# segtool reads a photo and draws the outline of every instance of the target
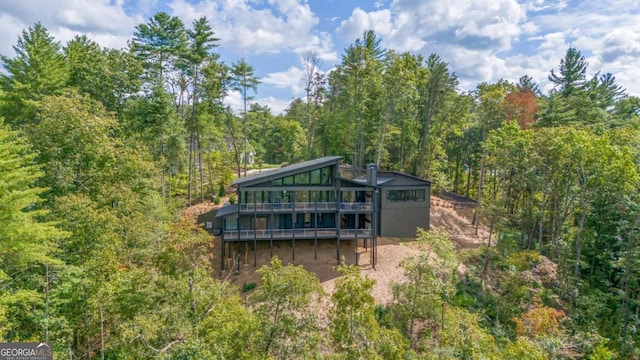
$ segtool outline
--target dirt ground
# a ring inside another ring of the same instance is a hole
[[[331,294],[334,288],[336,279],[339,275],[335,269],[338,263],[336,240],[318,240],[315,250],[313,240],[297,240],[294,247],[291,241],[275,241],[271,252],[268,242],[257,242],[256,251],[253,251],[253,243],[242,244],[234,250],[234,257],[240,261],[239,271],[228,271],[231,262],[225,264],[226,272],[220,272],[220,238],[215,238],[214,249],[218,250],[213,255],[212,263],[219,279],[225,279],[241,287],[245,283],[258,282],[258,276],[254,271],[270,262],[271,255],[276,256],[285,264],[301,265],[318,276],[326,293]],[[405,258],[416,255],[418,251],[414,245],[414,239],[378,238],[377,261],[375,268],[370,264],[371,248],[365,250],[362,240],[358,241],[358,249],[354,240],[342,240],[340,246],[340,254],[347,264],[355,264],[358,252],[358,263],[362,274],[376,281],[372,294],[378,304],[385,304],[392,301],[391,285],[395,282],[400,282],[404,279],[403,271],[398,265]],[[431,206],[431,227],[445,227],[457,249],[472,248],[487,242],[488,230],[485,226],[480,226],[477,237],[475,233],[475,228],[471,223],[473,209],[454,209],[453,207]],[[197,214],[209,210],[213,205],[200,204],[189,209],[189,214]]]

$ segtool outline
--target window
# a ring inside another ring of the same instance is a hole
[[[330,167],[326,167],[321,169],[321,185],[331,185],[332,183],[332,178],[331,169]]]
[[[277,179],[271,181],[272,186],[290,186],[294,185],[299,186],[317,185],[326,186],[332,186],[332,167],[324,167],[326,168],[317,169]]]
[[[413,201],[425,201],[425,189],[419,189],[415,190],[387,190],[387,202]]]
[[[309,173],[307,172],[303,173],[297,174],[295,176],[295,185],[309,185]]]
[[[321,170],[319,169],[317,169],[310,172],[310,184],[313,185],[320,185],[321,183]]]

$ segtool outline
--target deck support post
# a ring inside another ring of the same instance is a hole
[[[224,233],[221,238],[221,272],[224,273],[225,271],[225,267],[224,265],[226,253],[225,255],[225,248]]]

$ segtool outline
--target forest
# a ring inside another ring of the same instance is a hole
[[[424,56],[381,48],[378,35],[369,30],[342,52],[340,64],[325,74],[315,52],[303,56],[305,97],[294,99],[281,115],[253,101],[261,81],[245,58],[225,65],[215,51],[219,40],[205,17],[188,24],[161,11],[137,26],[126,50],[107,49],[83,35],[61,45],[40,22],[24,30],[14,45],[15,55],[1,57],[4,70],[0,75],[0,342],[51,341],[58,359],[297,359],[640,359],[640,98],[628,94],[608,72],[590,72],[581,50],[571,47],[547,77],[554,87],[546,94],[524,73],[518,82],[481,83],[469,91],[461,90],[455,73],[439,55]],[[416,230],[421,254],[401,262],[407,278],[393,286],[393,303],[377,305],[371,294],[373,281],[361,275],[357,266],[341,265],[334,293],[325,295],[316,274],[276,259],[260,269],[256,289],[240,288],[218,278],[210,253],[217,251],[210,236],[181,213],[189,206],[227,193],[232,180],[252,168],[292,163],[327,155],[340,155],[357,170],[373,161],[382,169],[400,171],[432,180],[435,193],[449,190],[477,200],[475,224],[482,222],[491,230],[487,244],[471,251],[456,251],[443,229]],[[232,90],[241,93],[243,108],[236,112],[223,101]],[[456,270],[461,263],[469,270],[463,276]],[[329,303],[327,312],[316,310]]]

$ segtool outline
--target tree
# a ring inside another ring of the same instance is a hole
[[[304,73],[304,78],[306,97],[306,128],[307,132],[306,143],[306,149],[305,160],[311,160],[311,151],[313,144],[315,129],[315,119],[312,119],[312,98],[316,98],[322,85],[322,75],[319,71],[320,62],[318,55],[315,51],[310,51],[305,54],[303,59]],[[313,105],[318,106],[317,102]]]
[[[320,282],[316,275],[305,270],[300,266],[287,265],[283,266],[278,258],[274,257],[269,265],[265,265],[257,271],[260,277],[258,286],[250,297],[250,301],[254,304],[254,311],[259,320],[262,331],[259,341],[259,347],[262,353],[268,356],[282,359],[297,358],[313,354],[318,351],[321,340],[317,315],[318,311],[317,306],[323,294]]]
[[[395,301],[391,309],[391,315],[406,335],[411,339],[414,349],[418,350],[422,341],[421,337],[422,331],[416,327],[419,323],[432,328],[444,329],[444,313],[446,305],[454,290],[453,285],[455,267],[459,264],[452,244],[443,228],[427,231],[418,228],[417,240],[421,253],[417,256],[408,258],[403,260],[400,265],[405,271],[406,282],[400,282],[393,285],[393,290]]]
[[[241,93],[243,103],[242,120],[242,130],[244,139],[242,139],[244,145],[243,152],[244,175],[246,176],[247,168],[248,153],[247,150],[249,135],[247,131],[247,102],[253,98],[247,94],[251,90],[255,93],[257,93],[257,85],[260,84],[259,78],[256,77],[254,68],[246,62],[244,58],[239,61],[232,64],[231,72],[232,76],[232,88]]]
[[[180,55],[186,50],[187,46],[186,30],[182,21],[177,16],[170,16],[164,12],[159,12],[149,19],[147,24],[139,24],[135,29],[131,43],[131,49],[143,63],[146,71],[146,80],[152,84],[156,82],[163,85],[167,79],[167,75],[173,70]]]
[[[537,99],[534,91],[527,88],[524,88],[518,85],[518,90],[514,92],[510,92],[505,96],[506,116],[506,121],[511,121],[515,120],[522,130],[530,127],[535,123],[538,110]]]
[[[594,105],[604,110],[611,111],[616,103],[625,95],[625,89],[617,83],[615,77],[610,73],[606,73],[599,76],[599,78],[597,73],[589,83],[590,87],[589,91]]]
[[[401,359],[407,347],[406,340],[395,331],[383,328],[377,323],[374,313],[375,305],[371,292],[374,282],[370,279],[361,277],[359,268],[353,265],[343,266],[337,267],[342,276],[336,280],[336,287],[332,295],[333,307],[330,311],[329,317],[331,322],[330,329],[336,351],[350,359],[356,358],[377,359]]]
[[[380,47],[380,40],[372,30],[368,30],[351,45],[347,48],[340,64],[335,70],[330,73],[328,81],[329,111],[324,120],[328,122],[322,126],[327,133],[325,138],[327,153],[340,154],[349,154],[346,160],[352,163],[355,176],[364,169],[365,161],[374,161],[377,149],[377,142],[380,138],[380,121],[382,113],[382,98],[383,94],[382,83],[382,59],[386,51]]]
[[[172,191],[169,187],[171,182],[183,168],[186,152],[184,139],[186,138],[184,124],[177,114],[170,95],[160,86],[153,86],[151,92],[141,97],[134,97],[128,100],[123,113],[123,131],[125,135],[131,142],[144,144],[150,151],[161,174],[160,185],[163,199],[167,200]],[[181,189],[174,189],[178,193]]]
[[[524,92],[528,90],[530,91],[537,97],[541,95],[541,92],[539,88],[538,84],[536,84],[530,76],[526,75],[520,77],[517,85],[517,89],[521,92]]]
[[[102,177],[105,173],[105,164],[115,160],[117,144],[112,137],[115,131],[117,124],[115,119],[108,115],[100,103],[74,91],[70,91],[66,96],[50,96],[44,98],[38,114],[39,122],[29,128],[29,137],[39,153],[38,161],[42,164],[46,164],[47,175],[44,184],[51,189],[52,195],[62,195],[72,192],[95,193],[102,186],[106,184],[106,180]]]
[[[482,142],[484,147],[490,130],[500,127],[504,122],[505,115],[504,98],[508,91],[512,90],[512,85],[502,80],[493,84],[479,84],[475,93],[477,101],[475,112],[482,136]],[[486,166],[487,150],[485,147],[482,153],[482,159],[480,164],[476,205],[477,204],[474,214],[473,222],[476,226],[476,234],[478,223],[478,211],[481,207]]]
[[[60,46],[42,24],[38,22],[27,30],[23,30],[22,34],[13,48],[17,56],[13,58],[1,56],[6,74],[0,75],[0,84],[5,96],[0,115],[4,115],[9,124],[26,124],[33,122],[39,101],[44,96],[57,94],[66,86],[68,79],[68,74],[64,57],[60,50]]]
[[[421,105],[420,112],[422,131],[420,144],[421,148],[420,159],[418,174],[421,178],[430,176],[430,161],[432,153],[427,154],[427,146],[431,144],[430,132],[432,123],[442,110],[444,100],[450,93],[454,92],[457,82],[455,74],[449,74],[448,64],[435,54],[431,54],[426,62],[427,78],[422,86],[420,90],[420,101]]]
[[[63,49],[69,72],[69,86],[75,87],[80,93],[91,95],[94,99],[100,101],[107,110],[121,112],[126,98],[138,92],[141,84],[140,77],[143,71],[141,62],[134,57],[130,52],[126,51],[110,49],[101,49],[98,44],[83,35],[74,37]]]
[[[54,223],[41,221],[47,212],[40,207],[43,201],[41,194],[46,190],[34,185],[43,174],[40,167],[33,164],[34,157],[28,145],[0,119],[0,210],[0,304],[0,338],[4,341],[13,341],[31,339],[48,339],[49,322],[47,288],[49,284],[46,269],[50,266],[62,265],[55,257],[55,241],[63,238],[68,235],[56,227]]]
[[[382,124],[376,154],[376,162],[380,168],[390,167],[403,172],[417,155],[419,132],[417,121],[417,116],[419,89],[419,81],[423,70],[422,65],[424,58],[407,53],[399,54],[393,51],[387,51],[385,55],[383,81],[384,95],[384,112],[380,120]]]
[[[211,54],[212,49],[216,47],[216,43],[219,39],[215,38],[213,31],[206,18],[203,17],[194,21],[193,25],[193,29],[187,32],[190,42],[187,54],[187,62],[189,66],[189,74],[191,78],[192,93],[190,122],[189,163],[188,169],[189,173],[188,186],[188,203],[191,204],[192,196],[192,190],[193,166],[196,159],[194,152],[197,147],[198,161],[200,169],[201,200],[204,200],[204,192],[202,187],[204,182],[203,155],[201,140],[201,126],[199,126],[198,115],[203,95],[207,93],[202,91],[200,86],[203,81],[202,77],[203,67],[207,66],[207,63],[216,61],[219,56]]]
[[[555,84],[555,88],[562,96],[567,97],[577,90],[581,90],[583,85],[585,84],[587,67],[588,65],[585,59],[582,55],[580,51],[572,47],[569,47],[563,59],[560,60],[559,74],[556,74],[552,69],[548,79]]]

